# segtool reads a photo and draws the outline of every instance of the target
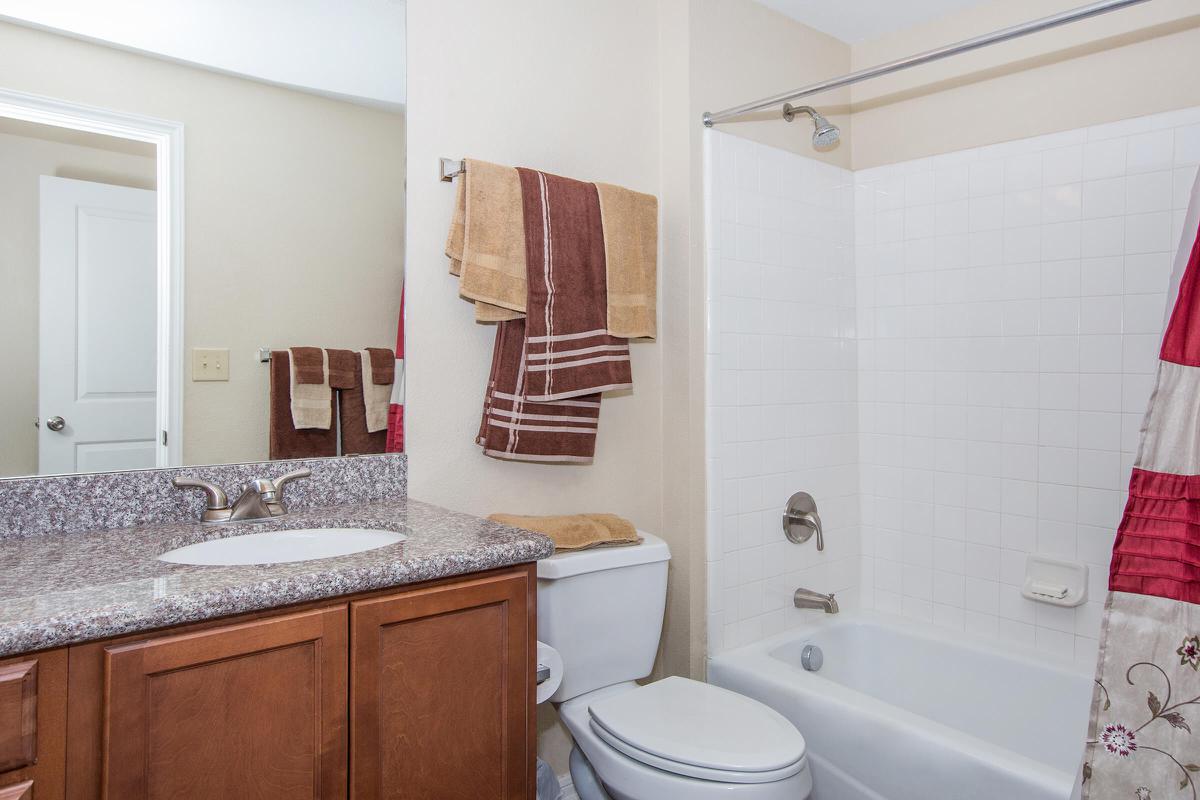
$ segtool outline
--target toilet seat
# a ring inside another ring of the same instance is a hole
[[[760,702],[719,687],[679,677],[672,677],[593,701],[588,707],[590,727],[600,739],[621,753],[644,764],[679,775],[721,783],[768,783],[781,781],[801,771],[806,765],[806,747],[803,737],[787,719]]]

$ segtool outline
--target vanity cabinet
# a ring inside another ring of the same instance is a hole
[[[35,800],[208,800],[234,797],[246,800],[385,800],[452,800],[525,800],[534,796],[534,688],[536,578],[531,564],[501,570],[71,647],[64,691],[54,693],[66,710],[66,734],[59,724],[56,745],[65,749],[65,796],[62,789],[63,759],[57,761],[59,783],[42,792],[39,761]],[[10,800],[3,787],[21,782],[0,773],[0,800]],[[0,709],[6,694],[0,679]]]
[[[27,800],[63,797],[67,666],[69,656],[64,648],[31,655],[0,660],[0,800]]]

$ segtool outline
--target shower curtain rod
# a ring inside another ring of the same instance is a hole
[[[969,39],[820,82],[789,92],[716,112],[705,112],[702,118],[703,124],[708,127],[731,118],[799,99],[822,92],[850,85],[988,46],[1146,2],[1148,0],[1102,0],[1078,8],[999,30]]]

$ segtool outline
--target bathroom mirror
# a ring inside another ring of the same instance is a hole
[[[308,347],[355,351],[396,348],[403,285],[405,152],[403,3],[386,0],[344,12],[323,11],[340,38],[279,21],[278,15],[225,3],[184,32],[143,20],[105,18],[81,10],[54,20],[55,9],[31,10],[29,19],[0,18],[0,339],[5,345],[4,374],[0,381],[0,477],[251,461],[292,455],[271,444],[271,351]],[[344,451],[336,412],[329,425],[333,456]]]

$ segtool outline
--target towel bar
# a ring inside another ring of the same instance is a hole
[[[453,178],[463,174],[466,170],[465,161],[461,160],[442,157],[440,161],[441,182],[452,182]]]

